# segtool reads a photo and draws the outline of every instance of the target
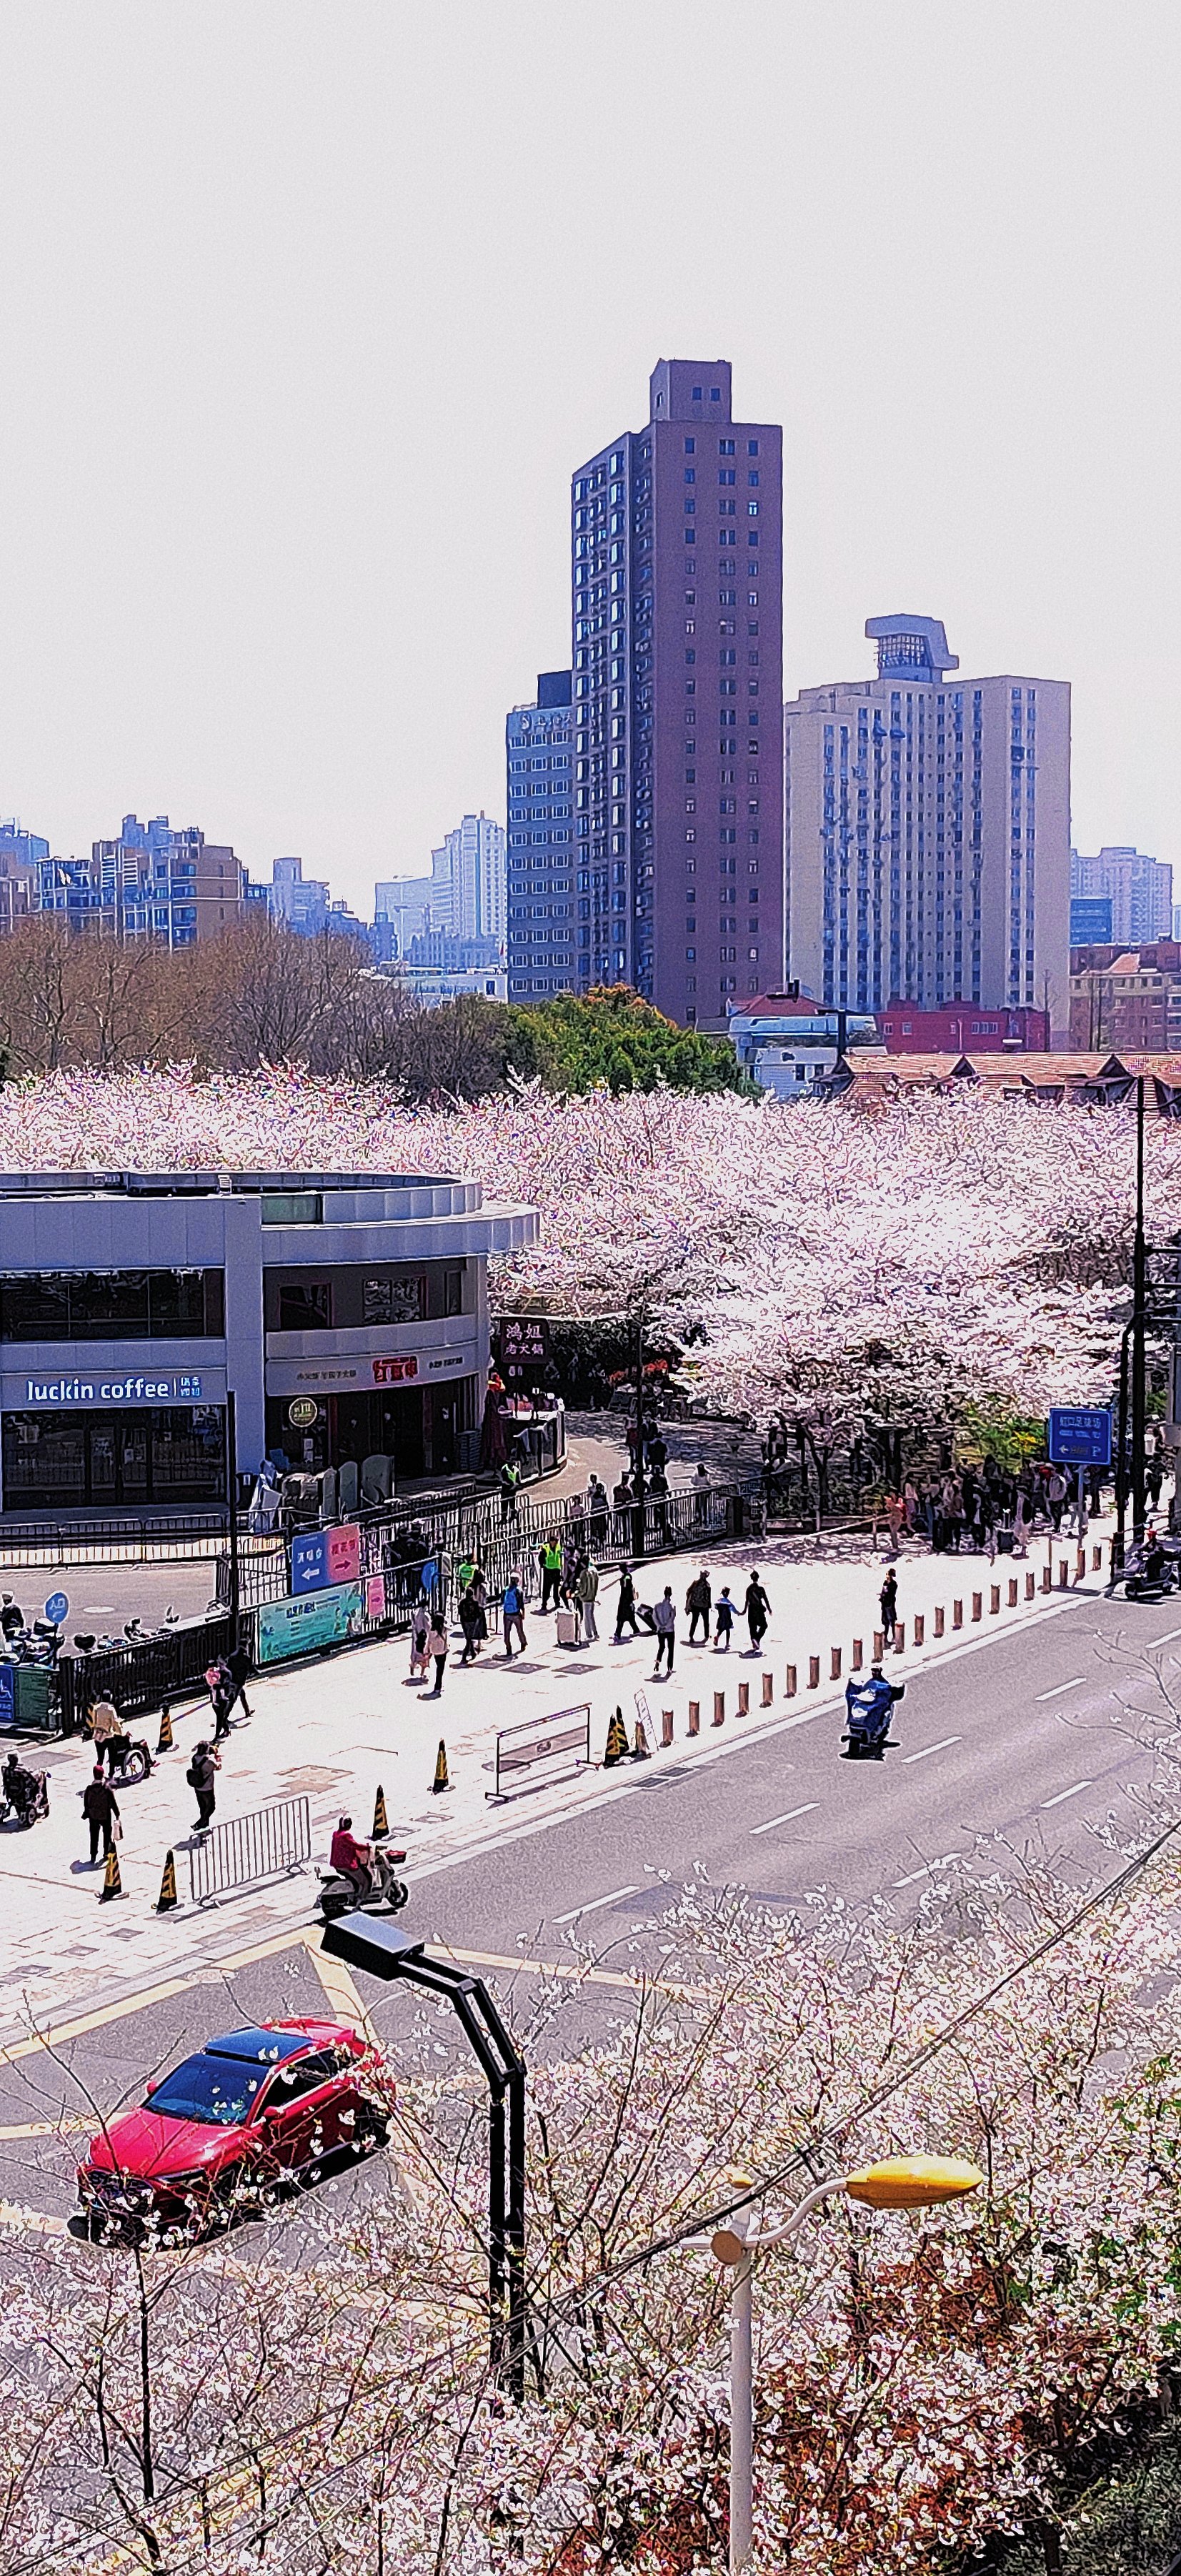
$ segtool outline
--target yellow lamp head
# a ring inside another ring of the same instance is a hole
[[[897,2156],[876,2161],[846,2176],[845,2188],[850,2196],[876,2209],[914,2208],[937,2204],[971,2193],[981,2185],[985,2177],[973,2163],[963,2159],[920,2156]]]

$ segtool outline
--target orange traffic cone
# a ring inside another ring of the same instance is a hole
[[[161,1709],[159,1733],[156,1750],[157,1756],[175,1748],[170,1703],[164,1702]]]
[[[372,1838],[376,1839],[387,1836],[389,1831],[387,1813],[383,1786],[379,1783],[376,1794],[372,1831]]]
[[[160,1893],[155,1910],[161,1912],[175,1909],[179,1903],[174,1855],[171,1849],[167,1854],[163,1870]]]
[[[122,1896],[123,1892],[116,1846],[112,1843],[107,1853],[103,1887],[100,1892],[100,1902],[105,1902]]]
[[[439,1794],[448,1790],[450,1786],[446,1749],[444,1740],[440,1738],[432,1788],[432,1794]]]
[[[612,1767],[629,1758],[629,1748],[621,1708],[617,1707],[609,1723],[603,1767]]]

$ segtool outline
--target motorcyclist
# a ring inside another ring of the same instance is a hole
[[[0,1774],[0,1795],[14,1814],[21,1816],[36,1804],[37,1784],[33,1774],[22,1766],[15,1751],[8,1754]]]
[[[351,1815],[342,1815],[332,1838],[329,1858],[332,1871],[349,1878],[356,1889],[359,1904],[365,1904],[373,1895],[372,1846],[367,1842],[358,1842],[353,1835]]]
[[[884,1743],[888,1735],[894,1700],[901,1695],[901,1686],[888,1682],[879,1661],[872,1664],[868,1679],[856,1676],[851,1677],[846,1688],[847,1723],[851,1743],[874,1745]]]

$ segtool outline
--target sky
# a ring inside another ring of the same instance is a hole
[[[1152,0],[985,0],[982,7],[825,0],[313,0],[0,0],[0,805],[67,854],[115,831],[124,811],[199,823],[261,876],[289,852],[369,916],[374,879],[417,871],[464,810],[504,815],[503,716],[569,655],[569,476],[574,464],[647,415],[647,377],[659,356],[732,359],[736,414],[785,424],[785,668],[788,691],[872,669],[866,615],[910,609],[942,617],[964,675],[1007,671],[1073,682],[1075,841],[1133,843],[1177,864],[1181,899],[1177,129],[1181,14]]]

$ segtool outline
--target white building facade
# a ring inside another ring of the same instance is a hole
[[[1127,846],[1105,846],[1096,854],[1071,853],[1071,897],[1077,900],[1109,900],[1112,908],[1109,942],[1132,945],[1168,938],[1173,935],[1173,893],[1172,866]]]
[[[805,690],[784,711],[786,894],[790,975],[829,1006],[875,1012],[898,998],[929,1008],[960,999],[985,1005],[1048,1008],[1053,1029],[1067,1029],[1069,1016],[1070,788],[1070,693],[1068,683],[1007,675],[961,681],[940,620],[900,614],[867,621],[866,633],[879,645],[877,677]]]
[[[507,847],[505,827],[482,814],[465,816],[459,825],[446,835],[442,846],[432,853],[431,927],[449,930],[458,940],[493,939],[501,946],[505,941],[507,905],[506,889]]]

